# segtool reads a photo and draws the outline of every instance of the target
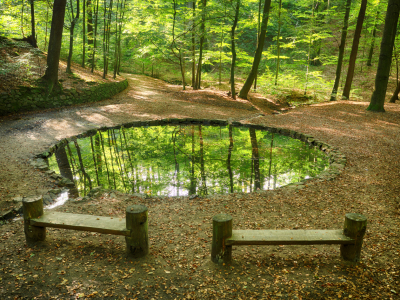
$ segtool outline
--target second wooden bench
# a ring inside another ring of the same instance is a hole
[[[232,217],[227,214],[220,214],[213,217],[213,234],[211,258],[214,263],[230,263],[232,260],[232,245],[301,245],[324,244],[337,244],[341,245],[341,255],[344,260],[355,262],[360,260],[361,249],[366,228],[367,220],[365,216],[355,213],[349,213],[345,215],[344,230],[232,230]]]

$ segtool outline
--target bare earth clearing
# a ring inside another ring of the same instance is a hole
[[[0,210],[7,210],[16,204],[12,202],[13,197],[40,194],[55,186],[52,180],[30,166],[29,160],[63,138],[74,136],[87,130],[104,126],[113,126],[136,120],[148,120],[166,118],[200,118],[242,120],[251,123],[286,128],[309,134],[337,148],[347,156],[347,165],[342,174],[333,181],[312,181],[301,191],[280,190],[248,194],[234,194],[191,199],[185,198],[145,199],[116,192],[106,192],[86,202],[68,202],[57,211],[124,217],[126,205],[145,204],[149,210],[150,254],[145,258],[134,260],[126,256],[124,237],[54,229],[48,229],[47,241],[32,248],[26,247],[22,220],[18,219],[0,226],[0,299],[70,299],[83,298],[110,299],[356,299],[400,299],[400,216],[399,212],[400,190],[400,105],[386,104],[386,113],[377,114],[366,111],[367,102],[341,101],[297,108],[283,114],[273,115],[268,111],[261,112],[247,101],[232,101],[220,94],[204,91],[197,93],[190,91],[182,92],[180,87],[167,84],[159,80],[137,75],[126,75],[130,85],[128,89],[111,99],[88,105],[0,118]],[[343,227],[345,212],[357,212],[367,216],[368,222],[360,264],[353,266],[341,260],[338,246],[251,246],[233,247],[233,265],[217,266],[210,261],[212,217],[221,212],[232,214],[234,229],[339,229]]]

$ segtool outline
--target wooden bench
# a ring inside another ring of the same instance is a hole
[[[142,257],[148,254],[149,250],[148,229],[148,224],[147,220],[148,212],[147,207],[143,205],[133,205],[128,207],[126,211],[126,218],[109,217],[46,211],[43,210],[43,197],[31,197],[23,199],[24,228],[27,244],[32,244],[40,241],[44,241],[46,237],[46,227],[86,231],[125,236],[127,251],[134,257]]]
[[[213,234],[211,258],[214,263],[230,263],[232,260],[232,245],[300,245],[323,244],[337,244],[341,245],[341,257],[345,260],[355,262],[360,260],[361,249],[367,221],[366,217],[360,214],[352,213],[345,214],[345,222],[343,230],[232,230],[232,217],[227,214],[220,214],[213,217]]]

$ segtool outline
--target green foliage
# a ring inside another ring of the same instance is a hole
[[[231,61],[230,30],[234,14],[234,2],[226,0],[207,0],[207,6],[203,8],[200,1],[195,1],[195,10],[190,1],[174,0],[139,0],[126,2],[122,24],[121,59],[122,71],[144,74],[162,78],[175,83],[182,82],[180,66],[184,66],[187,84],[190,82],[193,62],[197,63],[199,58],[199,42],[203,34],[201,29],[202,17],[205,16],[205,26],[202,77],[212,85],[211,81],[218,82],[220,69],[225,80],[228,76]],[[305,0],[293,1],[283,0],[280,17],[278,13],[278,1],[272,1],[263,55],[258,72],[260,78],[259,85],[264,93],[276,93],[277,89],[287,90],[306,85],[307,65],[312,65],[308,75],[307,84],[316,95],[323,95],[333,79],[331,72],[328,79],[323,75],[326,66],[336,64],[344,10],[344,1]],[[241,79],[245,78],[250,70],[257,44],[257,33],[259,14],[259,0],[242,0],[236,35],[237,54],[236,73],[239,84]],[[16,0],[5,0],[0,3],[0,34],[9,37],[19,38],[30,35],[30,8],[27,2]],[[373,40],[375,40],[373,63],[377,60],[384,14],[380,13],[387,4],[386,0],[372,0],[368,6],[358,59],[361,71],[367,60],[368,52]],[[113,0],[113,9],[111,15],[110,45],[104,54],[102,44],[104,29],[104,7],[109,7],[111,0],[99,0],[96,56],[95,57],[95,68],[102,68],[104,57],[108,58],[108,68],[113,71],[117,36],[117,5],[121,0]],[[35,12],[37,39],[40,50],[47,50],[50,31],[52,8],[47,1],[35,1]],[[80,1],[81,9],[80,19],[75,27],[73,61],[82,62],[82,44],[84,40],[82,26],[83,1]],[[355,25],[360,1],[352,2],[349,27],[351,32]],[[68,54],[69,32],[65,28],[63,35],[61,58],[66,59]],[[17,65],[12,67],[3,61],[1,72],[15,71],[22,65],[26,68],[26,58],[21,58]],[[277,34],[280,19],[280,64],[277,71]],[[86,66],[90,67],[93,45],[86,45]],[[352,35],[349,33],[344,63],[346,64]],[[278,70],[278,87],[272,87],[273,77]],[[93,22],[95,22],[96,1],[92,0]],[[66,28],[70,22],[67,9]],[[377,36],[373,39],[372,34],[376,27]],[[86,18],[90,8],[86,7]],[[72,1],[73,7],[77,3]]]

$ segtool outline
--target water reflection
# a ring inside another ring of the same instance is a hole
[[[93,136],[73,141],[57,151],[49,160],[51,169],[72,180],[76,186],[69,191],[75,196],[84,196],[95,186],[119,190],[129,193],[143,193],[155,196],[173,196],[222,194],[232,192],[250,192],[260,189],[272,189],[316,175],[328,166],[328,161],[324,154],[298,140],[256,129],[230,126],[218,127],[199,125],[182,125],[178,126],[160,126],[112,129],[98,132]]]

